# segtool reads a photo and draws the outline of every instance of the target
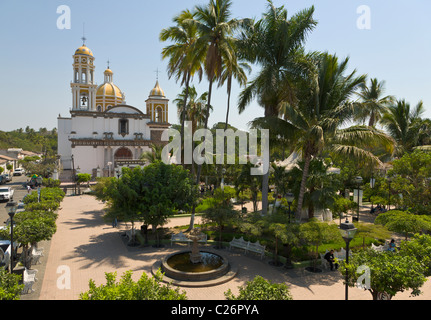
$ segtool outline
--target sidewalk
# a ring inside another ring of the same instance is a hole
[[[97,201],[93,196],[83,195],[64,198],[57,222],[57,231],[51,240],[43,262],[46,266],[44,274],[39,274],[40,296],[34,292],[26,297],[43,300],[74,300],[79,299],[79,294],[88,290],[89,279],[93,279],[97,285],[105,284],[105,272],[117,272],[117,280],[126,270],[132,270],[134,280],[138,280],[143,271],[150,275],[152,265],[166,255],[179,249],[177,245],[162,248],[144,247],[128,247],[121,236],[121,232],[125,229],[125,225],[121,223],[117,229],[102,221],[104,203]],[[294,300],[344,300],[344,287],[341,275],[337,272],[325,271],[319,274],[312,274],[302,269],[288,270],[282,267],[273,267],[264,260],[260,260],[257,256],[244,254],[238,250],[230,251],[224,248],[223,253],[234,263],[238,265],[238,273],[236,277],[225,284],[204,288],[180,288],[185,290],[189,300],[225,300],[224,293],[230,288],[234,294],[238,294],[238,287],[253,279],[257,274],[273,282],[285,282],[289,287]],[[360,289],[350,288],[349,293],[350,300],[371,300],[371,294]],[[425,293],[418,297],[410,299],[431,299],[431,283],[426,283],[423,289]],[[180,218],[169,221],[168,226],[189,224],[190,218]],[[394,299],[409,299],[409,294],[407,292],[398,294]],[[41,265],[36,265],[32,268],[39,269]],[[196,217],[196,223],[199,223],[199,217]]]

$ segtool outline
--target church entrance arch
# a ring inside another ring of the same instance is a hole
[[[115,161],[120,160],[128,160],[133,159],[133,155],[131,150],[125,147],[120,147],[115,153],[114,157]]]

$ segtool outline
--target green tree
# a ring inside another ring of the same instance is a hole
[[[208,123],[211,105],[213,83],[220,80],[223,72],[223,65],[227,57],[234,55],[234,43],[233,34],[241,22],[236,19],[230,19],[231,12],[230,9],[232,5],[231,0],[210,0],[207,6],[196,5],[194,19],[190,19],[189,23],[193,24],[198,30],[199,38],[196,44],[196,51],[195,53],[198,57],[205,56],[204,63],[204,70],[209,84],[207,104],[205,115],[204,129],[208,129]],[[196,184],[199,184],[202,167],[200,163],[197,169]],[[193,229],[195,212],[195,208],[193,206],[189,230]]]
[[[396,195],[391,203],[398,202],[401,206],[405,207],[410,211],[417,214],[429,214],[429,205],[431,202],[431,182],[429,178],[431,175],[431,153],[419,150],[416,150],[411,153],[406,153],[400,158],[393,161],[393,168],[388,174],[393,177],[391,184],[391,188]],[[401,193],[402,198],[398,197]]]
[[[425,276],[429,277],[431,274],[431,236],[427,234],[418,235],[420,234],[416,234],[408,241],[401,241],[401,248],[398,254],[404,255],[408,257],[415,257],[417,261],[422,263],[428,268],[425,272]]]
[[[256,64],[261,68],[259,72],[240,93],[238,104],[238,109],[240,113],[244,112],[245,108],[256,98],[259,105],[264,107],[264,117],[275,117],[279,116],[282,103],[287,102],[292,103],[296,100],[295,93],[296,81],[300,74],[307,70],[308,60],[304,59],[302,46],[308,33],[316,26],[317,22],[313,19],[314,7],[302,11],[288,18],[287,11],[283,6],[276,8],[271,1],[268,1],[267,10],[261,19],[255,22],[245,24],[238,44],[242,57],[251,63]],[[266,215],[268,207],[268,190],[269,172],[262,177],[262,212]],[[271,126],[265,126],[266,130]]]
[[[392,137],[396,141],[395,156],[401,156],[406,152],[411,152],[418,143],[419,135],[422,122],[421,117],[425,111],[425,110],[422,100],[413,108],[411,108],[410,104],[404,100],[399,100],[394,104],[389,106],[387,111],[383,116],[381,122]]]
[[[134,229],[134,222],[142,220],[145,224],[152,225],[155,232],[157,226],[165,224],[168,218],[180,210],[188,211],[197,199],[197,188],[193,183],[188,170],[183,169],[181,166],[171,165],[167,165],[160,161],[157,161],[142,168],[137,166],[133,169],[123,167],[121,177],[117,179],[108,180],[105,186],[101,187],[97,193],[99,194],[105,190],[107,194],[102,199],[109,199],[107,211],[105,217],[111,220],[115,218],[132,222],[132,229]],[[157,232],[157,245],[160,245]]]
[[[330,225],[325,222],[321,222],[314,218],[307,222],[300,225],[300,238],[304,240],[316,248],[313,254],[314,260],[314,268],[316,268],[317,261],[319,254],[318,250],[319,246],[326,242],[337,241],[341,241],[341,235],[336,225]]]
[[[30,268],[32,261],[32,249],[39,241],[50,240],[57,230],[56,222],[57,214],[52,212],[38,211],[23,211],[15,215],[14,220],[16,224],[14,228],[14,239],[23,246],[23,262],[26,267]]]
[[[196,43],[199,37],[197,27],[191,23],[186,22],[194,18],[194,14],[188,10],[184,10],[179,15],[174,17],[173,21],[176,25],[162,30],[159,37],[161,41],[173,41],[174,43],[163,48],[162,55],[163,59],[169,58],[168,69],[169,78],[175,76],[177,82],[181,78],[181,85],[185,85],[182,98],[183,98],[182,106],[187,106],[190,82],[197,73],[199,77],[199,82],[202,78],[203,71],[202,67],[203,57],[196,56],[197,52]],[[182,147],[184,144],[184,124],[186,113],[181,113],[180,116]],[[184,160],[180,162],[184,165]]]
[[[248,281],[244,286],[239,287],[239,293],[236,297],[230,289],[224,293],[227,300],[293,300],[288,287],[285,283],[275,283],[266,280],[260,276],[256,276],[252,281]]]
[[[355,287],[359,277],[363,276],[367,277],[364,270],[361,266],[366,266],[369,271],[369,287],[364,288],[372,294],[373,300],[379,299],[380,295],[384,293],[391,298],[399,292],[407,290],[412,290],[412,296],[416,296],[421,293],[420,289],[427,279],[424,275],[426,271],[426,266],[422,263],[416,260],[414,256],[409,256],[387,251],[383,252],[377,252],[372,249],[366,249],[352,255],[349,259],[349,263],[347,265],[344,259],[341,263],[339,269],[345,277],[346,269],[349,275],[348,284],[351,287]]]
[[[326,53],[315,53],[309,57],[317,63],[317,70],[311,70],[298,90],[299,102],[294,104],[284,104],[283,111],[283,120],[277,119],[257,119],[261,122],[266,122],[283,136],[289,138],[298,154],[301,154],[304,164],[296,211],[297,219],[301,219],[303,206],[311,160],[316,157],[322,156],[322,153],[342,155],[346,158],[353,158],[363,162],[374,163],[381,163],[379,159],[369,151],[365,149],[370,143],[384,145],[389,145],[393,142],[386,134],[379,130],[365,126],[341,127],[354,116],[355,109],[350,99],[351,95],[357,90],[360,84],[364,82],[365,76],[357,76],[355,70],[346,75],[349,58],[339,61],[337,56]]]
[[[395,232],[404,234],[406,241],[410,233],[411,234],[420,233],[431,230],[431,222],[427,217],[419,215],[415,215],[410,213],[396,210],[391,210],[391,211],[379,214],[375,220],[375,224],[380,224],[385,226],[389,230]]]
[[[360,98],[359,106],[359,110],[355,116],[355,120],[364,122],[369,117],[368,126],[374,127],[380,120],[383,114],[387,112],[388,105],[394,101],[394,97],[389,95],[387,96],[383,96],[385,82],[383,81],[379,82],[375,77],[370,80],[370,86],[368,87],[365,82],[361,84],[360,91],[358,94]]]
[[[80,300],[188,300],[185,291],[180,292],[179,287],[173,288],[169,284],[165,285],[162,284],[163,275],[159,269],[153,277],[149,277],[144,271],[139,280],[135,282],[132,278],[132,271],[126,271],[118,282],[116,280],[117,276],[117,272],[109,273],[105,273],[106,283],[105,285],[96,286],[94,280],[90,279],[89,284],[89,290],[80,294]]]
[[[205,210],[204,221],[215,222],[219,228],[219,241],[218,248],[223,248],[222,241],[222,230],[227,224],[237,220],[239,213],[237,210],[235,210],[231,201],[231,198],[227,192],[221,188],[215,190],[214,197],[209,198],[207,204],[210,206]]]
[[[19,283],[21,277],[19,275],[7,272],[4,268],[0,268],[0,300],[19,300],[21,292],[24,288],[24,285]]]

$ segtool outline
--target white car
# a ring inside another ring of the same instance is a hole
[[[9,200],[13,199],[14,191],[12,188],[8,187],[0,187],[0,200],[5,200],[9,201]]]
[[[21,175],[25,173],[24,169],[20,168],[16,168],[13,173],[14,176],[18,175],[22,176]]]

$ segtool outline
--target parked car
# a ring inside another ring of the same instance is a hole
[[[0,200],[4,200],[8,201],[13,199],[14,191],[11,187],[0,187]]]
[[[4,175],[0,175],[0,185],[3,184],[7,183],[6,182],[6,177]]]
[[[20,176],[24,174],[25,173],[24,169],[20,168],[16,168],[13,173],[14,177],[15,176],[19,175]]]
[[[6,173],[8,174],[5,174],[6,178],[6,182],[11,182],[12,180],[12,175],[10,173]]]

